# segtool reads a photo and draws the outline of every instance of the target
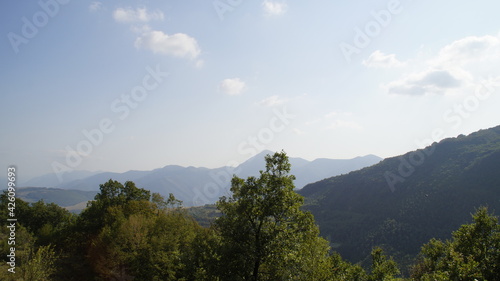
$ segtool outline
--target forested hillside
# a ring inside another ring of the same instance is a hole
[[[307,186],[298,193],[306,197],[307,207],[314,215],[323,235],[331,241],[335,250],[352,262],[367,262],[372,246],[381,246],[404,265],[410,264],[423,243],[434,237],[442,239],[449,238],[452,231],[464,223],[470,222],[471,216],[479,206],[488,206],[491,211],[500,212],[500,126],[468,135],[446,139],[427,148],[407,153],[401,156],[389,158],[376,165],[344,175],[330,178]]]
[[[427,229],[422,229],[412,237],[397,219],[389,218],[383,222],[380,232],[367,238],[372,238],[359,245],[369,247],[365,266],[347,261],[330,246],[343,241],[323,238],[312,213],[304,210],[304,197],[297,193],[293,183],[295,176],[290,174],[291,166],[285,152],[265,156],[265,168],[258,177],[241,178],[234,176],[231,182],[231,196],[220,198],[216,205],[218,216],[212,223],[200,226],[172,193],[167,198],[138,187],[131,180],[123,184],[112,179],[100,185],[100,191],[81,214],[75,215],[53,203],[36,202],[28,203],[14,196],[16,189],[12,186],[0,196],[0,218],[9,224],[0,229],[2,263],[0,269],[0,280],[66,280],[209,280],[219,281],[258,280],[265,281],[288,280],[375,281],[420,280],[500,280],[500,224],[487,208],[481,206],[474,215],[472,223],[458,227],[448,242],[433,238],[423,242],[420,253],[409,266],[397,263],[392,255],[401,245],[392,243],[397,240],[394,234],[403,234],[406,242],[412,244]],[[351,225],[350,234],[355,237],[358,225]],[[349,228],[342,221],[330,226]],[[356,219],[356,212],[363,208],[352,209],[351,218]],[[318,198],[319,204],[327,197]],[[373,219],[381,214],[371,214]]]

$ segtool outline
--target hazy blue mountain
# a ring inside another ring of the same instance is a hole
[[[64,183],[57,185],[58,188],[67,189],[72,189],[88,191],[91,190],[99,190],[99,185],[111,179],[118,180],[116,181],[124,182],[129,180],[134,181],[134,180],[149,174],[152,171],[128,171],[124,173],[102,172],[85,178],[72,181]]]
[[[311,161],[300,158],[290,157],[291,171],[296,177],[295,186],[299,189],[303,188],[305,185],[330,177],[346,173],[379,163],[383,158],[373,155],[362,156],[351,159],[331,159],[321,158]],[[238,176],[245,178],[249,176],[258,176],[260,170],[264,169],[265,165],[265,155],[274,153],[271,151],[267,150],[260,153],[238,166]]]
[[[397,257],[400,263],[406,264],[419,252],[421,245],[434,237],[442,239],[450,238],[450,234],[462,224],[470,222],[471,214],[482,205],[489,206],[490,210],[500,215],[500,126],[468,135],[445,139],[424,149],[413,151],[397,157],[388,158],[375,165],[343,175],[330,178],[306,186],[298,192],[306,197],[307,207],[314,215],[323,236],[328,237],[337,251],[344,257],[354,262],[367,260],[373,246],[380,245]]]
[[[270,151],[264,151],[235,167],[222,167],[214,169],[199,167],[184,167],[172,165],[149,171],[130,171],[122,173],[103,172],[52,186],[48,185],[39,185],[45,187],[55,187],[63,189],[90,191],[99,191],[99,185],[111,179],[122,182],[129,181],[134,181],[138,187],[143,188],[166,195],[172,193],[179,199],[183,201],[185,206],[190,206],[210,204],[216,202],[220,196],[229,195],[230,181],[234,173],[240,177],[257,176],[260,170],[264,169],[265,165],[264,155],[274,153]],[[309,183],[378,163],[382,158],[370,155],[346,160],[322,159],[311,161],[299,158],[289,158],[292,165],[292,173],[297,176],[296,187],[300,188]],[[47,183],[41,179],[50,178],[50,174],[33,180],[34,182]]]
[[[62,175],[62,180],[61,182],[55,173],[51,173],[36,177],[31,179],[27,181],[20,181],[18,185],[28,187],[28,186],[39,187],[54,187],[71,182],[77,180],[86,178],[102,172],[98,172],[100,171],[94,172],[82,170],[75,170],[66,172]]]

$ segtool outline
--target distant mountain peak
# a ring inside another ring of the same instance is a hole
[[[122,182],[129,181],[134,181],[137,186],[166,195],[172,193],[179,199],[183,201],[185,206],[210,204],[216,202],[221,195],[229,195],[230,182],[233,174],[243,178],[250,176],[258,176],[260,170],[265,170],[265,156],[275,154],[270,150],[263,150],[236,167],[221,167],[213,169],[201,167],[170,165],[149,171],[142,171],[132,170],[122,173],[103,172],[53,186],[48,184],[41,186],[64,188],[62,189],[95,191],[99,190],[99,185],[111,179]],[[296,176],[295,186],[300,189],[305,185],[325,178],[355,170],[371,165],[379,161],[379,157],[371,161],[362,157],[353,159],[339,160],[325,158],[318,161],[309,161],[301,158],[289,157],[292,168],[291,173]]]

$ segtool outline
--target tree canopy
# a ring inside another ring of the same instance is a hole
[[[266,156],[266,169],[260,172],[260,177],[250,177],[246,180],[233,176],[231,190],[233,195],[228,198],[222,196],[217,205],[222,214],[215,222],[215,227],[221,238],[221,262],[227,266],[222,274],[223,280],[324,280],[329,274],[328,252],[329,248],[327,241],[320,237],[318,229],[311,213],[302,211],[303,197],[295,192],[293,181],[295,177],[289,174],[290,170],[290,164],[284,151],[271,155]]]

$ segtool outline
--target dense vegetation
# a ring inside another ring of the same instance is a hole
[[[370,253],[370,266],[368,270],[346,261],[337,252],[332,252],[327,241],[319,236],[319,230],[311,213],[303,210],[303,197],[295,192],[288,157],[282,152],[266,157],[266,166],[259,176],[242,179],[235,176],[232,180],[232,197],[222,197],[216,205],[220,215],[209,228],[200,226],[172,194],[166,199],[160,195],[135,186],[133,182],[120,183],[112,180],[100,185],[100,191],[80,215],[72,214],[53,203],[47,204],[42,201],[30,204],[16,199],[16,273],[8,272],[7,256],[11,246],[7,243],[10,230],[2,226],[0,233],[2,244],[0,251],[4,261],[0,266],[0,280],[239,280],[396,280],[401,271],[394,260],[386,255],[380,247],[374,247]],[[432,240],[423,247],[418,260],[412,268],[412,280],[496,280],[500,274],[500,227],[496,218],[489,214],[486,208],[480,208],[474,216],[472,224],[462,226],[449,241]],[[8,197],[5,193],[0,196],[0,218],[6,222]]]
[[[307,186],[298,192],[306,198],[307,209],[312,212],[321,230],[321,234],[332,242],[332,247],[348,260],[355,263],[360,262],[367,268],[370,260],[370,251],[375,246],[380,246],[398,262],[403,272],[408,273],[410,265],[414,263],[414,257],[419,253],[421,245],[433,238],[450,239],[452,231],[458,229],[462,224],[471,222],[470,215],[480,206],[488,206],[490,210],[499,212],[500,208],[500,177],[498,171],[500,164],[500,127],[484,130],[469,135],[446,139],[423,149],[411,152],[401,156],[387,159],[373,166],[341,176],[330,178]]]

